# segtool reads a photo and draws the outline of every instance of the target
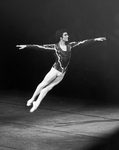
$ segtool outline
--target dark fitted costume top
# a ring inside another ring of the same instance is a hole
[[[55,44],[55,62],[53,66],[54,68],[61,72],[66,72],[68,65],[70,61],[71,55],[71,47],[68,43],[67,46],[67,51],[63,51],[60,47],[59,44]]]
[[[79,45],[79,42],[72,42],[70,43],[69,43],[65,46],[67,46],[67,51],[63,51],[59,45],[60,44],[50,44],[45,47],[46,49],[48,49],[46,48],[55,50],[55,63],[53,64],[53,68],[54,68],[59,71],[63,73],[67,71],[67,68],[69,64],[71,56],[71,49],[74,47]],[[89,41],[86,41],[84,45],[90,43],[94,42],[94,39],[90,39]],[[82,42],[81,44],[83,44]]]

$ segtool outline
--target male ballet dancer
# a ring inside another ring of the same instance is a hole
[[[69,64],[71,56],[71,49],[79,45],[84,43],[88,43],[96,41],[102,41],[107,39],[104,37],[97,38],[91,39],[86,40],[77,42],[68,42],[68,40],[69,36],[67,31],[65,30],[58,30],[56,33],[56,38],[60,41],[56,44],[47,44],[42,46],[40,45],[18,45],[16,46],[20,48],[18,49],[23,49],[27,47],[36,47],[47,50],[53,50],[55,53],[55,58],[56,58],[55,62],[48,73],[46,75],[42,82],[38,85],[33,95],[30,100],[27,101],[27,106],[31,106],[33,103],[32,109],[31,107],[30,112],[34,112],[38,107],[43,99],[50,90],[56,85],[61,82],[64,77],[65,74],[67,70],[67,68]]]

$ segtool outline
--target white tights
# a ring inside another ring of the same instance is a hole
[[[31,99],[27,101],[27,106],[30,106],[33,102],[33,106],[30,110],[30,112],[32,112],[36,110],[40,104],[42,100],[46,95],[53,87],[59,83],[60,83],[63,78],[65,74],[66,73],[62,73],[57,70],[56,69],[52,67],[51,69],[47,74],[43,80],[37,87]],[[37,100],[35,102],[35,98],[38,96]]]

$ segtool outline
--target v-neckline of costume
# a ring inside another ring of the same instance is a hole
[[[67,46],[66,44],[66,50],[63,50],[58,42],[59,49],[60,48],[63,52],[67,52],[68,51]]]

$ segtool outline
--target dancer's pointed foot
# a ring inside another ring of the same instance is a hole
[[[31,100],[28,100],[26,105],[29,106],[31,106],[32,102],[33,104],[34,99],[29,99]]]
[[[40,104],[39,102],[35,102],[34,100],[33,105],[33,106],[30,110],[30,112],[33,112],[37,109]]]

